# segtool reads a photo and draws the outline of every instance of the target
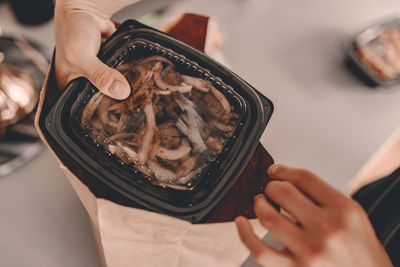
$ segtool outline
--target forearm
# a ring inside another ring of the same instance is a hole
[[[100,17],[107,19],[111,17],[115,13],[119,10],[129,5],[141,1],[139,0],[100,0],[102,1],[94,0],[56,0],[56,5],[55,9],[57,13],[64,10],[74,11],[78,11],[83,10],[96,13]]]

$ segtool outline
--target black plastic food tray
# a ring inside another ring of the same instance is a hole
[[[52,108],[45,121],[46,128],[63,149],[83,168],[105,184],[146,209],[166,214],[194,222],[201,222],[226,194],[235,182],[250,158],[273,112],[272,102],[258,92],[246,82],[229,70],[202,53],[172,37],[132,20],[123,23],[101,48],[99,58],[111,67],[115,67],[122,60],[131,53],[138,52],[164,56],[174,62],[180,71],[195,74],[209,81],[239,108],[242,114],[236,130],[227,142],[221,154],[210,162],[204,176],[199,178],[190,190],[184,191],[161,187],[150,182],[139,173],[133,174],[130,167],[122,165],[117,159],[104,153],[104,149],[90,140],[72,118],[77,109],[81,108],[79,104],[92,95],[98,90],[84,78],[80,78],[73,81],[65,88],[63,93]]]

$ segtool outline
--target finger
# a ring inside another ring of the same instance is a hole
[[[102,62],[96,57],[92,57],[85,60],[85,62],[81,64],[80,68],[85,77],[95,86],[103,93],[113,98],[121,100],[127,98],[131,91],[129,84],[125,78],[121,73],[114,69],[109,67]]]
[[[101,37],[101,32],[110,33],[114,27],[110,21],[96,19],[96,16],[83,12],[76,12],[65,18],[65,26],[56,29],[56,36],[59,54],[59,59],[56,63],[59,74],[57,76],[61,77],[59,84],[64,85],[72,79],[81,76],[85,77],[103,93],[113,98],[122,100],[129,96],[131,90],[129,84],[122,74],[116,70],[109,67],[97,58],[97,54],[100,47]],[[82,25],[88,26],[82,28]]]
[[[108,20],[102,20],[100,24],[100,28],[101,30],[102,36],[107,38],[108,37],[114,33],[116,29],[116,27],[114,23],[107,19]]]
[[[284,210],[294,217],[303,227],[314,227],[313,222],[314,222],[313,218],[322,212],[321,211],[320,208],[316,206],[313,202],[302,193],[292,184],[288,182],[284,181],[271,181],[266,185],[265,192],[268,197],[277,204]]]
[[[247,219],[241,216],[235,219],[236,226],[238,230],[239,236],[242,242],[249,250],[253,258],[259,263],[263,265],[274,266],[288,266],[287,262],[290,262],[290,258],[284,253],[268,245],[256,236],[251,225]]]
[[[277,239],[294,254],[300,254],[299,248],[303,247],[303,242],[302,240],[304,235],[302,229],[294,223],[274,209],[272,205],[268,203],[264,195],[260,194],[254,198],[254,209],[255,213],[259,220],[262,225],[269,230],[272,235]]]
[[[276,179],[290,182],[296,187],[304,193],[310,198],[317,203],[323,205],[329,205],[337,203],[348,199],[344,195],[329,185],[317,176],[309,171],[308,170],[300,169],[293,168],[282,165],[275,164],[268,167],[268,174],[272,179]]]

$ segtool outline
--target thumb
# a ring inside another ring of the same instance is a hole
[[[85,77],[96,87],[103,93],[115,99],[122,100],[126,98],[130,95],[131,90],[130,86],[128,82],[122,74],[116,70],[106,65],[96,57],[84,60],[84,63],[80,65],[82,71]]]

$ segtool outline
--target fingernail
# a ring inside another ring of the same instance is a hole
[[[262,198],[265,196],[262,194],[258,194],[254,196],[253,201],[254,203],[258,198]]]
[[[240,224],[241,220],[241,217],[239,216],[237,217],[236,217],[234,221],[236,224]]]
[[[269,170],[270,173],[272,173],[276,172],[279,167],[279,165],[278,164],[274,164],[270,166],[268,170]]]
[[[114,97],[120,99],[126,98],[127,97],[127,93],[123,85],[120,81],[113,81],[113,82],[108,89],[109,93]]]

